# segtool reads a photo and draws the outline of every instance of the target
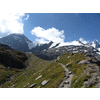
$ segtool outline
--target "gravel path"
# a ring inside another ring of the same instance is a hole
[[[73,77],[73,73],[72,75],[71,71],[68,70],[65,65],[64,65],[60,63],[60,65],[64,68],[65,72],[65,76],[63,80],[59,86],[56,88],[70,88],[71,84],[71,81]]]

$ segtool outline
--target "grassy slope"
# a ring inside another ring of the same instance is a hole
[[[0,48],[0,84],[2,84],[6,82],[7,80],[11,80],[8,78],[12,77],[12,76],[17,74],[21,72],[22,71],[24,70],[20,68],[24,68],[25,66],[25,60],[27,60],[27,56],[25,55],[26,54],[12,49],[9,47],[5,45],[3,45],[1,46],[5,48]],[[19,68],[21,69],[16,69]]]
[[[16,72],[15,69],[10,70],[9,68],[7,72],[11,73],[13,73],[13,75],[17,75],[18,76],[10,81],[8,81],[4,84],[1,86],[6,88],[8,87],[12,87],[10,86],[14,85],[14,87],[19,88],[28,87],[32,84],[36,83],[37,85],[34,87],[36,88],[40,86],[42,88],[52,88],[58,86],[62,80],[64,76],[64,69],[60,66],[62,65],[60,65],[53,60],[54,61],[46,61],[41,59],[37,57],[32,54],[27,54],[28,58],[30,58],[26,61],[26,65],[29,66],[25,69],[20,69],[20,72]],[[42,81],[44,81],[45,80],[49,80],[49,82],[44,86],[41,85]],[[42,78],[41,78],[37,80],[35,80],[38,76],[42,75]],[[5,72],[5,69],[1,69],[4,70]],[[7,75],[9,73],[5,74]],[[2,76],[4,76],[3,74]]]
[[[64,76],[64,70],[59,63],[59,62],[66,65],[67,64],[70,63],[68,66],[66,66],[67,68],[71,70],[74,75],[74,76],[71,83],[71,87],[79,88],[83,86],[84,79],[85,80],[89,78],[87,75],[84,75],[80,77],[81,73],[83,72],[85,67],[88,65],[84,64],[86,65],[80,65],[77,63],[83,60],[84,60],[84,54],[82,53],[78,53],[71,55],[71,53],[67,53],[63,55],[59,58],[61,59],[55,63],[55,60],[51,61],[47,61],[39,58],[35,56],[32,54],[27,54],[28,60],[25,62],[26,66],[29,66],[25,69],[19,69],[15,68],[11,69],[8,69],[2,65],[0,65],[0,84],[4,84],[1,86],[7,88],[12,86],[13,85],[15,86],[13,87],[20,88],[24,88],[22,87],[26,88],[35,83],[38,84],[34,87],[36,88],[40,86],[42,88],[52,88],[58,86],[62,80]],[[49,80],[49,82],[44,86],[41,85],[41,83],[45,80]],[[17,59],[19,57],[21,57],[21,60],[22,58],[23,57],[19,55],[18,57],[17,56],[16,53],[18,52],[13,52],[12,52],[15,57],[16,55]],[[13,76],[17,75],[17,77],[16,77],[11,80],[8,78]],[[41,78],[37,80],[35,80],[38,76],[42,75],[42,78]],[[5,81],[6,79],[6,83],[4,83]],[[71,63],[69,62],[73,62]],[[69,56],[71,57],[68,57]]]
[[[59,61],[58,62],[65,64],[65,65],[69,63],[71,64],[67,65],[69,66],[65,66],[70,69],[74,75],[74,76],[71,83],[71,87],[78,88],[82,87],[83,85],[84,80],[88,78],[88,76],[87,75],[83,75],[83,76],[79,78],[79,77],[84,70],[84,69],[87,65],[88,64],[83,65],[80,65],[77,63],[83,60],[84,60],[84,54],[82,53],[76,53],[70,57],[67,57],[71,55],[70,53],[67,53],[65,54],[62,56],[61,56]],[[71,63],[69,62],[73,62]]]

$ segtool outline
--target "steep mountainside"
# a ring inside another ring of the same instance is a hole
[[[38,43],[34,43],[29,40],[23,35],[17,35],[13,34],[7,36],[0,39],[0,81],[0,87],[7,87],[14,88],[12,87],[21,88],[48,88],[54,88],[52,87],[59,88],[70,88],[68,87],[76,88],[80,88],[89,87],[89,88],[93,87],[100,88],[100,45],[97,40],[89,44],[85,44],[78,40],[68,44],[69,43],[55,43],[51,41],[48,43],[42,44]],[[5,43],[3,44],[1,44],[1,43]],[[25,52],[20,52],[23,51]]]
[[[0,44],[0,63],[6,67],[17,68],[22,69],[20,68],[25,68],[24,62],[25,62],[26,59],[27,61],[27,56],[25,55],[26,54],[15,50],[14,50],[8,46],[3,44]]]
[[[0,38],[0,43],[5,44],[9,46],[15,50],[22,51],[26,52],[29,51],[28,44],[25,42],[27,41],[31,42],[23,35],[17,34],[13,34],[6,36],[7,37]]]
[[[55,43],[51,41],[48,43],[43,44],[36,42],[33,43],[33,42],[29,40],[26,36],[18,34],[12,34],[5,37],[1,38],[0,39],[0,43],[6,44],[7,45],[16,50],[26,52],[31,52],[37,56],[43,59],[48,60],[52,60],[57,58],[57,57],[62,55],[67,52],[84,52],[88,54],[89,56],[89,54],[94,56],[100,60],[100,55],[99,57],[100,51],[99,53],[100,49],[100,45],[97,40],[93,41],[92,43],[86,44],[82,43],[81,41],[77,40],[71,43]]]
[[[67,52],[61,56],[57,57],[57,59],[50,61],[45,60],[41,59],[30,53],[26,53],[28,59],[25,63],[27,67],[24,69],[18,69],[12,68],[14,69],[9,69],[5,67],[3,66],[5,65],[0,65],[0,81],[1,87],[5,87],[8,88],[8,87],[12,88],[16,87],[17,88],[54,88],[60,87],[59,88],[73,87],[73,88],[90,87],[88,88],[95,87],[100,88],[100,60],[99,62],[96,58],[81,52],[80,53],[72,52],[74,53]],[[64,68],[66,67],[67,69]]]
[[[27,55],[28,59],[26,62],[26,66],[28,66],[24,69],[14,69],[16,68],[11,69],[7,69],[5,66],[1,65],[0,66],[0,87],[2,88],[6,87],[4,88],[34,88],[32,87],[37,88],[54,88],[58,86],[62,80],[64,76],[64,70],[60,64],[56,63],[55,64],[55,60],[51,61],[48,61],[41,59],[30,53],[25,54]]]
[[[83,53],[66,53],[60,57],[59,58],[57,61],[57,62],[61,63],[66,66],[66,68],[70,69],[68,70],[70,71],[66,72],[66,78],[67,76],[66,83],[69,84],[67,81],[68,81],[70,74],[73,74],[74,75],[71,81],[71,86],[69,87],[76,88],[82,88],[87,87],[91,88],[93,87],[100,88],[100,60],[99,62],[96,58],[89,55],[87,55]],[[62,87],[61,85],[60,87]]]

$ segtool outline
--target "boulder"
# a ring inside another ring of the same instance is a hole
[[[88,59],[84,60],[83,60],[78,63],[79,64],[85,64],[90,63]]]
[[[66,81],[62,84],[70,84],[68,83],[70,82]]]
[[[70,76],[66,76],[65,79],[68,79],[69,77]]]
[[[34,80],[37,80],[43,76],[41,75],[39,76]]]
[[[13,88],[15,85],[13,85],[9,88]]]
[[[61,87],[64,87],[64,85],[61,85]]]
[[[45,80],[41,83],[43,87],[44,86],[48,83],[48,81],[50,80]]]
[[[69,70],[68,75],[72,74],[71,70],[70,72]]]
[[[33,84],[28,87],[30,88],[34,88],[32,87],[36,86],[36,83]]]
[[[86,60],[83,60],[78,63],[78,64],[82,64],[85,63]]]

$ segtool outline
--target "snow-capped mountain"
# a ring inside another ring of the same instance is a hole
[[[31,52],[37,56],[41,58],[50,60],[54,59],[63,54],[67,52],[75,53],[79,52],[83,52],[91,55],[96,55],[99,59],[100,57],[98,56],[97,55],[97,54],[100,55],[100,45],[97,40],[96,40],[89,44],[85,44],[78,40],[76,40],[71,42],[59,43],[55,43],[52,41],[47,42],[49,43],[42,44],[38,42],[33,42],[28,39],[25,35],[21,34],[13,34],[6,36],[2,38],[0,38],[0,42],[1,44],[5,44],[7,45],[13,49],[20,51],[27,52]]]
[[[21,34],[11,34],[2,38],[0,38],[0,43],[5,44],[16,50],[25,52],[29,52],[30,50],[31,49],[36,47],[37,46],[43,45],[41,44],[36,42],[36,44],[34,41],[34,43],[28,39],[25,35]]]
[[[97,40],[95,40],[91,43],[88,44],[92,46],[95,48],[100,48],[100,45]]]
[[[30,50],[33,48],[36,48],[34,47],[44,45],[38,42],[34,42],[26,41]]]
[[[12,48],[13,49],[20,51],[27,52],[32,52],[32,53],[36,52],[40,52],[44,50],[45,48],[46,50],[49,49],[49,48],[52,44],[53,46],[52,45],[53,48],[59,45],[57,42],[57,44],[53,43],[55,42],[49,41],[49,43],[42,44],[42,43],[37,42],[33,42],[28,39],[24,34],[11,34],[2,38],[0,38],[0,43],[5,44]]]

